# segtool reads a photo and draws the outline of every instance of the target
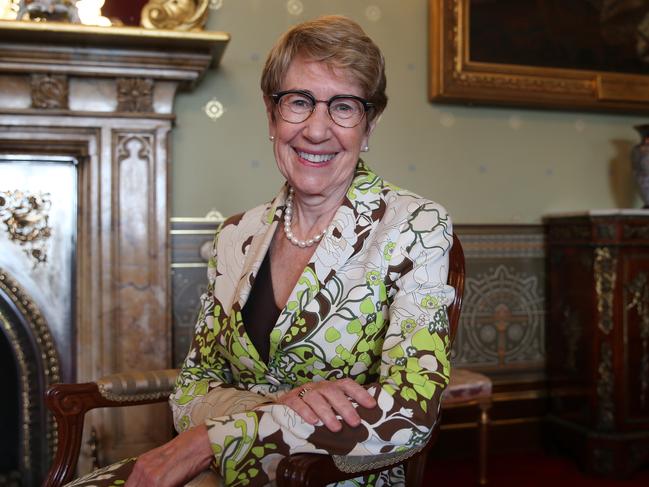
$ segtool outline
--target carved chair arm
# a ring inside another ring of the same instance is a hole
[[[57,487],[71,480],[75,470],[80,450],[85,414],[90,410],[101,407],[118,407],[147,404],[166,401],[172,391],[178,372],[177,368],[146,372],[131,372],[116,374],[104,377],[94,382],[75,384],[55,384],[48,389],[45,395],[46,404],[56,419],[58,435],[57,450],[46,480],[43,485],[47,487]]]
[[[294,454],[283,458],[278,464],[276,481],[278,487],[323,487],[329,484],[379,472],[400,464],[404,464],[405,472],[405,483],[406,487],[419,486],[418,479],[422,478],[423,473],[429,448],[434,444],[439,433],[439,421],[434,428],[429,440],[423,448],[407,457],[395,455],[391,462],[382,461],[378,466],[369,465],[365,470],[342,471],[330,455],[305,453],[301,454]]]
[[[355,473],[339,471],[331,455],[303,453],[301,454],[294,454],[283,458],[278,465],[276,479],[278,487],[307,487],[322,486],[365,475],[383,470],[387,467],[382,467]]]

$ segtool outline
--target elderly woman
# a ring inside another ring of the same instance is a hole
[[[438,417],[440,395],[449,379],[447,306],[453,298],[453,289],[446,285],[452,235],[450,218],[441,206],[383,181],[360,158],[386,104],[384,62],[379,50],[354,21],[334,15],[297,25],[284,34],[270,53],[264,68],[261,83],[268,120],[269,135],[279,170],[286,181],[273,201],[226,220],[216,234],[208,272],[209,280],[192,344],[170,401],[179,435],[174,440],[140,457],[132,468],[133,460],[113,467],[111,486],[120,472],[132,470],[126,487],[182,485],[210,467],[220,474],[225,485],[267,485],[274,480],[277,463],[286,455],[300,452],[331,453],[339,463],[370,455],[406,454],[424,445]],[[394,485],[404,473],[399,467],[356,480],[349,485]]]

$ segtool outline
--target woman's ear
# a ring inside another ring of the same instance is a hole
[[[269,135],[272,138],[275,134],[275,120],[276,122],[274,107],[275,109],[275,105],[271,98],[266,95],[263,95],[263,99],[266,109],[266,113],[268,121]]]
[[[362,142],[361,147],[369,147],[369,139],[372,133],[376,126],[379,117],[375,117],[367,126]]]
[[[264,94],[263,96],[263,100],[266,108],[267,115],[272,116],[274,109],[274,103],[272,99],[268,96]]]
[[[380,117],[376,117],[368,124],[367,131],[367,136],[369,137],[375,128],[378,122],[379,118]]]

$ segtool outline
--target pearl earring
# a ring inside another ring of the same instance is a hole
[[[272,135],[271,136],[270,134],[269,139],[272,143],[275,139],[276,138]]]
[[[362,153],[363,152],[367,152],[369,151],[369,147],[370,146],[366,145],[361,148]]]

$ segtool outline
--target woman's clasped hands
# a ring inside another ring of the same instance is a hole
[[[350,378],[330,381],[326,380],[307,383],[297,387],[278,397],[277,402],[291,408],[310,424],[315,424],[321,421],[331,432],[339,432],[342,428],[341,420],[353,427],[360,425],[361,419],[352,402],[353,400],[360,406],[371,409],[377,405],[376,401],[365,388]]]
[[[172,487],[180,485],[191,479],[208,468],[213,457],[206,426],[200,425],[182,433],[167,443],[144,454],[140,455],[124,487]]]

